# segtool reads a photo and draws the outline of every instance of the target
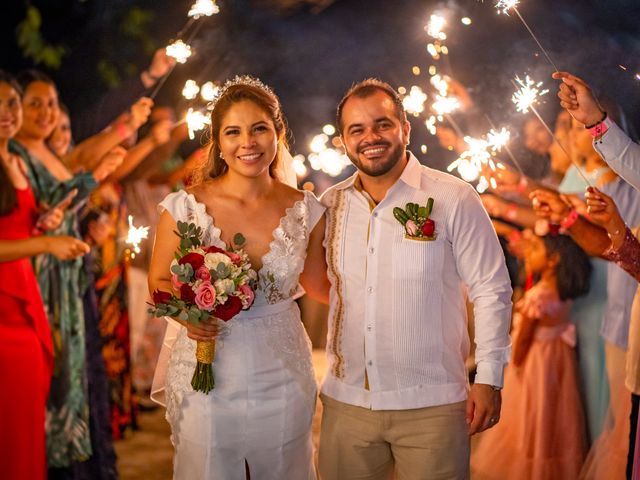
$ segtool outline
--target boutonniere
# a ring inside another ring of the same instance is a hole
[[[405,227],[405,238],[423,241],[431,241],[436,239],[437,235],[435,232],[435,223],[430,217],[433,207],[434,199],[429,197],[426,206],[420,206],[415,203],[407,203],[404,209],[396,206],[393,210],[394,217]]]

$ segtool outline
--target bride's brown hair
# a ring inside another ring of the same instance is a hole
[[[228,169],[226,162],[221,157],[219,137],[222,120],[233,105],[241,101],[247,100],[252,102],[268,114],[274,125],[279,146],[287,147],[287,127],[279,99],[274,92],[259,81],[248,77],[232,80],[229,85],[223,86],[223,90],[215,103],[210,115],[211,121],[209,151],[206,163],[194,173],[194,184],[201,183],[209,179],[218,177],[226,173]],[[271,176],[275,178],[275,171],[280,161],[280,149],[278,148],[274,161],[270,164],[269,171]]]

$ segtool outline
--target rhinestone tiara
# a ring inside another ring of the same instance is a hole
[[[236,75],[233,79],[229,79],[220,87],[212,101],[207,106],[207,110],[212,111],[219,99],[225,95],[229,88],[238,85],[248,85],[262,90],[276,98],[278,98],[274,91],[257,78],[247,75]]]

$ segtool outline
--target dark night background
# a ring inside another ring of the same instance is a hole
[[[495,1],[361,0],[219,0],[220,14],[207,19],[193,45],[198,53],[185,65],[179,65],[156,100],[161,104],[180,106],[180,90],[186,79],[221,81],[236,74],[250,73],[272,86],[280,96],[294,137],[293,152],[307,154],[309,139],[327,123],[333,123],[335,106],[344,91],[355,81],[374,75],[396,86],[420,85],[426,90],[429,78],[426,70],[433,62],[425,47],[430,40],[423,28],[432,13],[437,11],[448,17],[449,66],[445,70],[468,87],[476,103],[498,123],[511,124],[515,131],[522,120],[510,101],[513,75],[528,72],[552,90],[539,110],[551,123],[558,108],[551,70],[517,16],[496,15]],[[16,26],[24,18],[27,5],[36,6],[42,14],[41,33],[47,42],[64,46],[66,52],[58,69],[44,68],[58,83],[62,99],[73,112],[88,107],[107,87],[106,79],[112,82],[136,74],[147,66],[154,48],[166,45],[185,23],[192,0],[44,0],[28,2],[5,0],[0,10],[2,44],[0,67],[12,72],[35,66],[16,45]],[[640,126],[640,82],[633,77],[640,69],[640,0],[522,0],[519,9],[560,69],[571,70],[622,105],[633,125]],[[418,155],[422,143],[429,145],[429,152],[421,160],[440,169],[451,161],[450,153],[440,150],[422,122],[413,122],[412,149]],[[488,125],[469,122],[464,128],[478,134],[488,130]],[[468,15],[474,23],[464,27],[459,20]],[[410,72],[414,64],[422,68],[419,78]],[[629,68],[625,73],[618,65]]]

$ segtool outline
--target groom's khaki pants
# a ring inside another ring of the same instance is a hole
[[[321,480],[389,480],[395,471],[395,480],[438,480],[442,479],[463,480],[469,478],[469,438],[465,415],[466,402],[409,410],[372,410],[343,403],[321,394],[323,406],[319,454],[319,467]]]

